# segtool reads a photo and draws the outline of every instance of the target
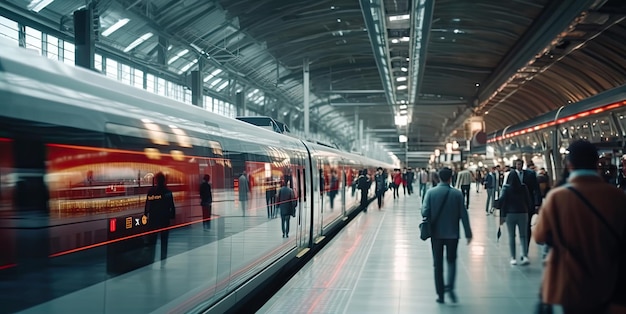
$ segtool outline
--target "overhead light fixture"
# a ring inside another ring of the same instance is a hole
[[[405,115],[409,112],[405,109],[403,109],[398,112],[402,115]]]
[[[396,80],[398,82],[403,82],[407,80],[407,77],[397,77]]]
[[[405,67],[401,67],[401,71],[406,72],[409,70]]]
[[[407,136],[405,135],[399,135],[399,142],[402,143],[406,143],[408,140]]]
[[[398,126],[406,126],[408,123],[408,116],[406,116],[396,115],[394,118],[395,125]]]
[[[400,43],[398,42],[401,42],[397,39],[395,38],[390,41],[394,44]]]
[[[153,33],[150,32],[143,35],[139,38],[134,41],[128,46],[124,49],[124,52],[128,52],[130,51],[153,36]]]
[[[33,0],[27,7],[28,9],[38,13],[39,12],[53,2],[55,0]]]
[[[408,108],[408,106],[406,105],[401,105],[400,104],[399,109],[403,110]]]
[[[406,37],[403,37],[399,40],[403,42],[408,42],[410,39],[410,37],[404,36]]]
[[[411,17],[410,16],[409,14],[405,14],[403,15],[399,15],[391,16],[389,17],[389,21],[396,21],[407,20]]]
[[[119,20],[115,23],[102,32],[102,35],[106,37],[107,36],[108,36],[119,29],[125,25],[130,21],[128,18],[124,18],[124,19]]]
[[[397,85],[397,90],[405,90],[407,89],[407,85],[399,85],[398,87]]]

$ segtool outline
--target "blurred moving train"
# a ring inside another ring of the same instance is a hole
[[[0,51],[0,239],[0,312],[53,312],[57,311],[102,312],[154,311],[165,306],[172,312],[213,310],[222,311],[243,298],[252,289],[288,263],[317,245],[320,238],[344,225],[348,217],[359,212],[359,196],[351,184],[359,171],[366,168],[371,175],[377,167],[393,168],[388,164],[286,136],[125,85],[84,69],[72,67],[35,55],[21,48],[4,46]],[[157,171],[165,173],[176,203],[176,216],[170,228],[169,254],[165,273],[153,273],[154,261],[159,258],[145,237],[161,230],[150,230],[143,215],[146,194]],[[273,219],[269,212],[273,201],[265,196],[283,180],[294,189],[298,202],[296,218],[291,220],[291,238],[281,238],[280,219]],[[200,204],[199,187],[204,174],[210,174],[213,191],[213,216],[204,218]],[[335,204],[329,204],[330,176],[337,174]],[[184,284],[163,287],[166,278],[183,278]],[[247,191],[239,189],[238,180],[243,174],[249,182]],[[197,252],[203,252],[194,264],[191,259]],[[155,282],[137,285],[148,277]],[[202,224],[208,220],[211,224],[208,230]]]
[[[539,167],[545,167],[554,180],[559,180],[565,166],[564,161],[566,150],[570,143],[579,139],[585,139],[595,144],[602,155],[600,166],[607,181],[611,181],[617,174],[617,167],[626,151],[626,84],[598,94],[578,102],[560,108],[519,124],[488,134],[487,157],[492,156],[505,164],[511,164],[513,159],[521,158],[525,160],[527,164],[532,163]]]

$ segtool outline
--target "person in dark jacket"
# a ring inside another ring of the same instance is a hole
[[[496,175],[495,173],[496,167],[492,167],[485,177],[484,180],[484,185],[486,192],[487,190],[486,210],[486,214],[489,215],[493,212],[492,207],[493,209],[493,202],[495,195],[495,189],[497,185]]]
[[[367,169],[363,169],[360,176],[358,177],[357,182],[357,187],[361,192],[361,203],[360,201],[361,206],[365,213],[367,210],[367,200],[368,192],[370,188],[371,184],[367,171]]]
[[[203,215],[203,221],[204,229],[206,230],[210,229],[210,222],[212,214],[212,192],[210,183],[210,175],[204,174],[203,181],[200,186],[199,192],[200,192],[201,203]]]
[[[376,189],[376,193],[378,208],[380,210],[382,206],[382,202],[385,190],[386,190],[387,184],[382,167],[378,167],[377,170],[375,177]]]
[[[451,300],[456,303],[457,299],[454,289],[456,266],[457,251],[460,234],[459,221],[463,224],[468,246],[472,238],[472,233],[467,210],[464,205],[463,195],[462,192],[451,187],[452,170],[446,167],[439,171],[438,177],[441,181],[437,186],[430,189],[426,192],[422,205],[421,213],[423,217],[427,217],[431,223],[432,235],[431,242],[434,264],[434,273],[436,292],[438,296],[436,303],[444,303],[444,292],[448,292]],[[444,246],[446,251],[447,271],[447,283],[444,287],[443,270],[443,258]]]
[[[337,175],[337,171],[334,169],[331,170],[330,185],[328,193],[328,194],[330,202],[330,210],[332,211],[334,208],[334,200],[338,193],[339,189],[339,179]]]
[[[270,177],[269,176],[266,180],[265,185],[265,191],[267,211],[267,215],[268,219],[271,219],[276,217],[275,201],[277,190],[276,186],[272,178]]]
[[[527,239],[529,235],[527,231],[528,219],[528,214],[531,210],[528,194],[528,190],[524,189],[517,174],[513,171],[507,177],[506,183],[503,185],[500,197],[500,220],[501,224],[506,222],[509,236],[509,247],[511,256],[510,265],[517,265],[515,243],[516,245],[516,238],[515,227],[519,228],[520,239],[520,243],[522,250],[521,261],[521,265],[529,265]]]
[[[276,199],[278,207],[280,211],[281,217],[281,223],[282,237],[284,238],[289,237],[290,218],[293,214],[295,218],[295,209],[294,202],[296,201],[294,193],[292,189],[287,186],[285,181],[281,181],[281,187],[278,192]]]
[[[156,186],[151,187],[147,194],[144,213],[148,218],[148,226],[153,230],[160,230],[161,248],[161,261],[163,262],[167,257],[167,252],[169,231],[167,228],[170,224],[170,220],[175,218],[175,207],[172,193],[166,186],[166,179],[164,174],[160,172],[155,175],[154,180],[156,182]],[[157,235],[156,232],[152,238],[154,244],[156,244]]]

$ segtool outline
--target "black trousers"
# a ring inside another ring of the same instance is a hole
[[[456,261],[457,255],[458,239],[437,239],[431,238],[431,242],[434,264],[434,275],[436,292],[439,297],[443,298],[445,290],[454,290],[454,286],[456,273]],[[447,271],[447,281],[444,287],[443,270],[443,258],[444,246],[446,251]]]
[[[164,261],[167,257],[168,245],[169,233],[169,229],[165,229],[158,232],[154,233],[150,235],[150,241],[153,246],[155,246],[157,242],[157,238],[160,237],[161,242],[161,246],[160,248],[161,254],[160,259]],[[160,226],[158,227],[152,227],[155,229],[165,228],[168,226]]]
[[[382,201],[384,193],[384,191],[377,191],[376,193],[378,208],[380,209],[382,205]]]
[[[361,199],[360,203],[362,207],[366,212],[367,209],[367,198],[368,190],[361,190]]]
[[[212,215],[212,205],[204,205],[202,206],[203,218],[203,225],[205,229],[210,229],[210,225],[211,223],[210,219]]]

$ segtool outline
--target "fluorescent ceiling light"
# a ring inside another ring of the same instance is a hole
[[[406,72],[409,70],[405,67],[401,67],[401,71]]]
[[[407,89],[407,85],[399,85],[401,86],[397,86],[397,90],[405,90]]]
[[[170,64],[174,62],[180,58],[181,57],[188,53],[189,51],[190,50],[186,49],[179,52],[173,57],[168,61],[168,64]]]
[[[123,26],[127,24],[130,20],[128,18],[124,18],[124,19],[119,20],[115,23],[102,32],[103,37],[104,36],[108,36],[119,29]]]
[[[399,43],[399,40],[395,38],[390,41],[395,44]]]
[[[409,14],[405,14],[403,15],[399,15],[391,16],[389,17],[389,21],[394,21],[407,20],[411,17],[410,16]]]
[[[130,51],[153,36],[153,33],[150,32],[143,35],[139,38],[132,42],[129,46],[124,49],[124,52],[128,52]]]
[[[27,7],[28,9],[38,13],[39,12],[53,2],[55,0],[33,0]]]
[[[400,126],[406,126],[408,123],[408,116],[402,116],[396,115],[394,119],[395,125]]]
[[[406,105],[401,105],[400,104],[399,109],[403,110],[408,108],[408,106]]]
[[[396,80],[398,82],[403,82],[407,80],[407,77],[397,77]]]
[[[409,112],[405,109],[401,110],[398,112],[403,115],[405,115]]]
[[[408,139],[406,135],[399,135],[399,142],[401,143],[403,143],[407,142]]]
[[[405,37],[407,36],[400,38],[400,41],[404,42],[408,42],[410,39],[410,37]]]

